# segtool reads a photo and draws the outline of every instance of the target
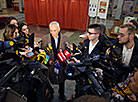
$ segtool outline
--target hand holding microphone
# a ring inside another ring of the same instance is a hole
[[[65,47],[72,51],[73,50],[73,46],[71,45],[67,42],[66,41]]]
[[[34,43],[34,48],[39,47],[40,43],[41,45],[42,40],[43,39],[39,40],[39,41]]]

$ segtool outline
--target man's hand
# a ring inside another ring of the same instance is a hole
[[[51,60],[49,60],[49,65],[54,65],[54,62]]]
[[[39,47],[42,41],[43,40],[40,40],[34,44],[34,48]]]
[[[59,64],[58,65],[60,64],[59,60],[54,61]]]
[[[127,97],[129,98],[129,99],[133,101],[136,101],[137,99],[135,95],[133,94]]]

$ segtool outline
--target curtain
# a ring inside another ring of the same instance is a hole
[[[27,24],[38,24],[40,26],[48,26],[51,21],[58,21],[60,24],[61,28],[68,29],[73,29],[86,30],[87,25],[89,20],[88,19],[88,14],[89,0],[24,0],[25,15],[25,19]]]

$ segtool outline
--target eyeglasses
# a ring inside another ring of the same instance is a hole
[[[92,33],[87,30],[87,32],[89,35],[98,34],[96,33]]]
[[[118,33],[118,36],[123,37],[127,35],[131,35],[129,34]]]

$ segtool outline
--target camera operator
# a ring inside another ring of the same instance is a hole
[[[58,62],[58,65],[60,61],[57,55],[58,53],[58,51],[61,47],[61,49],[65,49],[65,42],[69,41],[68,40],[68,38],[60,33],[60,26],[58,22],[57,21],[53,21],[49,24],[49,28],[50,32],[49,34],[44,36],[42,39],[42,48],[46,48],[46,46],[50,43],[52,46],[52,51],[50,53],[49,67],[49,75],[50,81],[54,84],[59,84],[59,98],[63,100],[66,100],[66,98],[64,94],[64,83],[65,79],[64,66],[63,68],[62,63],[60,63],[61,67],[59,69],[59,73],[57,76],[54,71],[54,66],[52,65],[56,62]]]
[[[134,69],[132,65],[131,64],[134,56],[137,55],[138,55],[138,40],[135,36],[135,33],[136,29],[134,25],[130,24],[123,24],[125,25],[121,25],[120,28],[119,33],[116,40],[112,41],[115,45],[121,49],[121,57],[122,55],[121,59],[122,57],[121,61],[122,65],[126,65],[129,67],[121,67],[122,71],[124,71],[125,81],[122,82],[118,84],[120,88],[121,87],[123,89],[127,88],[126,87],[129,83],[129,78],[133,75],[132,71],[133,73]]]

